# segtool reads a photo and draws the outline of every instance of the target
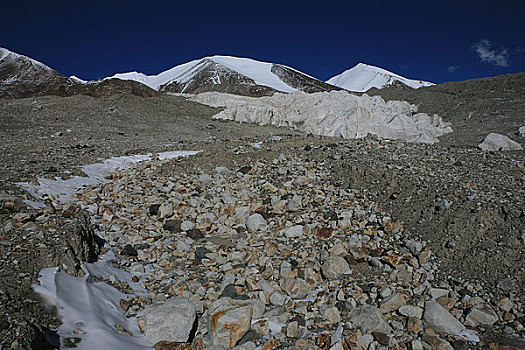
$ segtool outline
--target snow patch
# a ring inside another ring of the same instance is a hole
[[[75,345],[79,349],[105,349],[128,350],[151,349],[153,345],[149,340],[142,335],[135,317],[127,318],[120,305],[120,300],[132,296],[123,293],[103,282],[95,282],[93,276],[88,271],[84,277],[79,278],[71,276],[57,268],[47,268],[40,272],[39,285],[33,285],[34,290],[41,295],[48,304],[56,307],[62,323],[57,330],[61,340],[61,347],[63,347],[65,338],[81,338],[80,342]]]
[[[102,163],[96,163],[83,166],[80,169],[88,176],[75,176],[67,180],[57,179],[55,180],[43,178],[38,178],[38,186],[31,183],[17,183],[17,185],[27,191],[37,201],[25,201],[26,204],[33,208],[41,208],[45,207],[44,201],[47,197],[57,204],[60,203],[73,203],[75,194],[78,190],[84,187],[89,186],[108,181],[105,177],[117,170],[127,168],[131,164],[151,160],[153,156],[151,152],[145,155],[136,155],[130,156],[114,157],[107,159]],[[193,155],[201,151],[171,151],[158,153],[158,159],[164,160]]]

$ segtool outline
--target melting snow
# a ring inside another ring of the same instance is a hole
[[[130,156],[114,157],[107,159],[102,163],[97,163],[86,165],[81,167],[82,171],[88,176],[75,176],[67,180],[57,179],[56,180],[41,178],[38,179],[39,184],[35,185],[30,183],[16,183],[22,188],[32,195],[38,201],[25,201],[25,204],[33,208],[37,209],[45,207],[44,201],[46,197],[51,199],[55,202],[69,203],[73,202],[76,192],[81,188],[103,182],[108,182],[104,177],[119,169],[123,169],[132,164],[152,159],[152,153],[144,155],[136,155]],[[166,152],[158,153],[158,159],[163,160],[198,154],[201,151],[170,151]]]
[[[120,306],[120,300],[132,296],[122,293],[113,287],[103,282],[95,282],[93,276],[105,277],[112,276],[119,280],[128,281],[131,275],[114,267],[110,263],[115,255],[111,252],[95,263],[82,265],[86,275],[80,278],[71,276],[57,268],[49,268],[41,270],[40,285],[33,285],[34,290],[41,295],[48,304],[57,308],[58,315],[63,323],[56,329],[61,339],[61,348],[65,338],[82,338],[76,345],[78,349],[114,349],[118,350],[151,349],[153,345],[148,339],[143,336],[139,328],[135,317],[126,318],[125,312]],[[129,283],[132,288],[139,285]],[[121,332],[118,328],[126,330]]]

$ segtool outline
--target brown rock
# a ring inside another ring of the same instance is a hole
[[[406,304],[406,300],[404,296],[405,295],[397,294],[397,293],[388,297],[384,300],[381,303],[379,308],[382,313],[388,313],[398,309],[402,305]]]
[[[454,305],[456,304],[456,300],[451,298],[445,297],[439,297],[436,301],[446,309],[449,311],[453,309]]]
[[[367,346],[366,345],[365,339],[364,339],[360,330],[358,330],[354,333],[353,333],[346,337],[346,342],[350,347],[353,350],[366,350]]]
[[[349,251],[352,256],[357,262],[361,262],[365,260],[369,253],[367,249],[358,247],[353,247],[349,249]]]
[[[507,338],[505,339],[500,339],[497,341],[491,341],[488,345],[490,350],[520,350],[525,349],[525,340],[523,339],[517,339]]]
[[[214,345],[220,345],[229,348],[233,348],[237,343],[246,333],[250,328],[253,309],[251,302],[235,300],[225,297],[214,302],[209,308],[209,322],[210,332],[212,339]]]
[[[399,221],[389,221],[384,225],[385,227],[385,232],[389,234],[398,233],[403,231],[403,223]]]
[[[157,350],[193,350],[193,348],[190,343],[185,343],[166,341],[159,341],[154,345],[154,349]]]
[[[263,346],[262,350],[272,350],[278,348],[281,344],[278,340],[274,339],[270,341]]]
[[[332,237],[333,230],[331,228],[327,227],[325,227],[317,226],[314,231],[316,238],[321,239],[327,239]]]
[[[414,317],[410,317],[408,318],[407,327],[408,331],[418,334],[421,330],[421,320]]]
[[[123,310],[126,311],[128,310],[131,304],[129,301],[122,299],[120,301],[120,305]]]

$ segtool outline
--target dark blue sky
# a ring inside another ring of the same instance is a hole
[[[475,1],[348,1],[241,1],[110,1],[17,1],[3,0],[0,13],[1,25],[0,46],[36,59],[67,75],[76,75],[84,79],[98,79],[115,73],[135,70],[154,74],[193,59],[216,54],[230,55],[286,64],[323,80],[350,68],[359,62],[376,65],[407,77],[438,82],[473,78],[525,71],[525,0]]]

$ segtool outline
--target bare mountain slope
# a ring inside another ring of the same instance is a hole
[[[117,93],[126,92],[134,94],[138,96],[146,97],[158,95],[158,92],[144,85],[134,81],[126,81],[115,79],[98,82],[85,82],[75,77],[70,78],[65,76],[42,63],[26,56],[15,53],[4,48],[0,48],[0,98],[20,98],[47,95],[69,96],[76,95],[88,95],[94,97],[108,96]]]

